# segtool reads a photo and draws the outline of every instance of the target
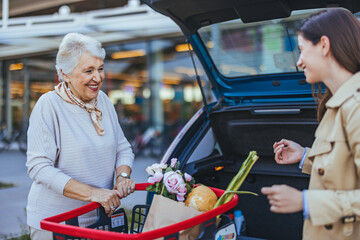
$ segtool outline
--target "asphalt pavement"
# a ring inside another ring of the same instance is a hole
[[[0,240],[7,239],[22,235],[27,232],[26,217],[26,213],[25,209],[27,204],[27,196],[32,183],[32,182],[27,173],[27,170],[25,166],[26,160],[26,156],[20,152],[15,150],[0,152],[0,183],[9,183],[14,185],[13,187],[0,189]],[[133,168],[132,178],[138,183],[146,182],[147,178],[146,167],[160,160],[153,158],[139,156],[141,157],[136,157]],[[121,200],[122,206],[126,209],[132,209],[133,206],[137,204],[145,204],[146,192],[142,191],[143,192],[137,192]]]

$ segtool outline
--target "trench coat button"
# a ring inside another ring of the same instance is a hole
[[[321,176],[323,176],[325,172],[323,168],[319,168],[318,170],[318,174]]]
[[[333,226],[332,224],[328,224],[324,226],[326,228],[324,229],[330,230],[334,227]]]

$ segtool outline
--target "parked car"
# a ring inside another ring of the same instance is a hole
[[[312,97],[312,86],[306,83],[303,71],[296,66],[298,56],[296,31],[302,19],[319,8],[338,6],[346,8],[355,13],[360,11],[360,4],[358,0],[335,0],[327,5],[328,1],[316,0],[309,1],[279,0],[258,1],[252,0],[144,0],[150,7],[174,20],[183,31],[206,72],[217,102],[211,103],[204,101],[204,105],[185,126],[172,143],[161,161],[166,162],[175,156],[181,163],[181,169],[193,175],[199,183],[218,188],[225,189],[232,178],[237,172],[251,150],[255,150],[260,158],[251,171],[241,189],[259,193],[258,197],[251,195],[241,195],[236,209],[241,209],[246,219],[246,235],[251,239],[302,239],[303,213],[287,214],[275,214],[270,212],[267,198],[259,192],[261,187],[276,184],[286,184],[302,190],[308,187],[309,176],[301,173],[298,165],[277,165],[274,160],[273,143],[283,138],[294,140],[304,146],[311,146],[314,139],[314,133],[317,126],[316,105]]]

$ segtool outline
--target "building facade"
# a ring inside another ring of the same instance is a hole
[[[183,36],[168,37],[103,45],[106,51],[105,66],[105,79],[102,89],[112,101],[118,114],[120,124],[129,140],[133,140],[136,136],[145,132],[149,127],[154,129],[162,136],[161,143],[165,149],[189,118],[202,106],[202,97],[196,81],[195,72],[185,40]],[[11,139],[11,133],[19,131],[26,131],[30,114],[39,97],[46,92],[53,90],[58,81],[55,66],[56,51],[47,54],[1,61],[0,87],[0,120],[2,131],[6,130]],[[195,60],[199,75],[205,88],[209,92],[208,82],[199,62]]]
[[[105,66],[105,79],[102,89],[112,101],[119,117],[119,121],[129,141],[140,141],[145,132],[155,135],[163,152],[182,127],[197,110],[202,107],[202,98],[199,87],[196,82],[195,72],[186,41],[178,26],[169,19],[155,12],[147,6],[136,0],[122,1],[110,1],[96,0],[84,1],[78,0],[54,1],[32,0],[28,1],[18,0],[12,1],[4,0],[2,6],[2,17],[0,24],[0,121],[1,135],[11,140],[19,134],[26,134],[30,114],[39,97],[46,92],[53,90],[58,81],[55,66],[55,60],[58,46],[65,33],[77,32],[92,36],[101,42],[106,51]],[[210,87],[200,63],[194,54],[196,66],[206,93],[211,98]]]

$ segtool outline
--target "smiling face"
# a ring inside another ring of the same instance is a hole
[[[63,74],[63,78],[68,84],[72,93],[81,100],[85,102],[88,102],[97,97],[103,83],[104,77],[104,63],[102,59],[95,57],[91,55],[87,52],[83,52],[79,60],[78,64],[70,74]]]
[[[312,84],[320,82],[323,80],[321,76],[323,72],[324,68],[324,58],[322,55],[322,49],[320,41],[316,46],[310,41],[306,39],[300,34],[298,36],[298,46],[300,51],[300,55],[297,64],[297,66],[302,68],[306,77],[307,82]]]

